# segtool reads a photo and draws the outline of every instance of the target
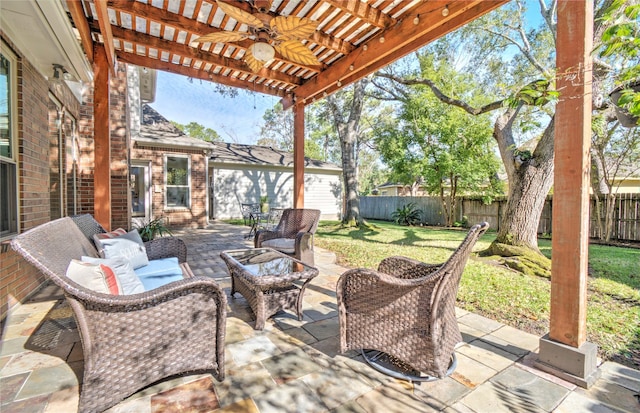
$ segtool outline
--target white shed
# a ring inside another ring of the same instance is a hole
[[[267,196],[270,206],[274,208],[289,208],[293,206],[293,154],[263,146],[226,143],[214,143],[215,147],[211,154],[209,165],[210,193],[210,218],[215,219],[241,218],[241,203],[259,203],[260,197]],[[321,219],[335,220],[340,219],[342,211],[342,169],[336,164],[305,158],[305,169],[304,190],[305,208],[317,209],[321,210]]]

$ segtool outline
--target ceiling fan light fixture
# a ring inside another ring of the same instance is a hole
[[[252,54],[255,59],[265,63],[275,58],[275,49],[269,43],[261,42],[257,42],[252,45],[249,48]]]

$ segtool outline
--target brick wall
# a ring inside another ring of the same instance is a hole
[[[207,225],[206,203],[207,193],[206,170],[206,157],[201,150],[173,149],[153,147],[142,147],[134,146],[131,153],[132,159],[151,161],[152,176],[152,212],[154,217],[165,216],[170,227],[185,227],[202,228]],[[190,154],[191,164],[191,208],[165,209],[164,205],[164,154]],[[153,187],[163,188],[161,192],[156,192]]]
[[[51,85],[23,56],[1,30],[0,35],[18,57],[17,73],[18,77],[18,161],[19,189],[19,219],[21,232],[50,221],[49,164],[49,119],[48,112],[49,90],[76,119],[80,120],[80,106],[66,86],[62,84]],[[22,301],[39,287],[45,281],[44,276],[10,249],[5,243],[0,251],[0,319],[4,319],[12,306]],[[89,144],[80,139],[81,146]]]
[[[79,109],[79,116],[77,121],[78,129],[79,143],[78,147],[79,151],[78,158],[78,174],[79,178],[78,191],[80,213],[85,213],[94,214],[94,208],[94,140],[93,103],[93,88],[90,86],[84,98],[83,104]]]

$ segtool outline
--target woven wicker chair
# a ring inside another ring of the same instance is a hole
[[[349,350],[362,350],[365,358],[373,367],[395,377],[417,381],[428,381],[447,376],[455,370],[455,359],[454,348],[462,339],[455,314],[455,303],[459,282],[467,260],[476,241],[488,228],[487,222],[472,227],[463,242],[445,263],[435,265],[427,264],[404,257],[392,257],[384,259],[379,265],[378,271],[367,269],[353,269],[342,274],[337,285],[337,298],[339,310],[340,336],[340,348],[343,353]]]
[[[282,211],[282,215],[278,224],[273,230],[261,230],[257,231],[254,239],[254,244],[255,248],[266,247],[272,248],[292,256],[310,266],[314,266],[313,236],[317,228],[320,216],[320,210],[310,209],[286,209]]]
[[[171,376],[188,372],[210,372],[219,380],[224,380],[224,351],[226,312],[226,296],[216,282],[209,277],[195,277],[186,262],[186,246],[177,238],[162,238],[145,244],[149,260],[177,255],[185,279],[143,293],[130,295],[111,295],[99,293],[85,288],[67,278],[65,273],[71,259],[83,256],[97,256],[96,249],[89,239],[93,233],[105,231],[90,215],[72,218],[66,217],[41,225],[18,236],[12,242],[13,248],[63,290],[66,298],[74,313],[84,352],[84,374],[80,395],[79,412],[104,411],[142,388]]]

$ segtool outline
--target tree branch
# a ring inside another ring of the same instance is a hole
[[[522,27],[518,28],[518,32],[522,39],[525,44],[523,45],[519,43],[514,39],[507,35],[490,29],[484,29],[495,36],[500,37],[506,40],[517,47],[532,65],[538,69],[548,80],[553,77],[549,71],[543,67],[537,59],[532,54],[530,50],[530,46],[525,33]]]
[[[557,0],[552,0],[550,7],[547,7],[545,0],[539,0],[540,7],[541,9],[541,13],[547,25],[551,32],[554,39],[554,44],[557,39],[557,32],[556,23],[553,18],[556,12],[557,4]]]
[[[408,94],[401,90],[397,93],[390,88],[388,88],[380,83],[376,82],[374,77],[371,81],[376,88],[381,90],[391,96],[391,98],[384,96],[372,93],[368,94],[368,95],[380,100],[393,101],[403,101],[407,99]]]
[[[383,77],[405,85],[424,85],[428,86],[439,100],[443,102],[460,108],[473,115],[478,115],[492,111],[503,107],[504,99],[493,102],[478,108],[473,107],[464,101],[447,96],[436,86],[434,82],[429,79],[420,78],[412,79],[404,79],[390,74],[378,72],[375,76]]]

